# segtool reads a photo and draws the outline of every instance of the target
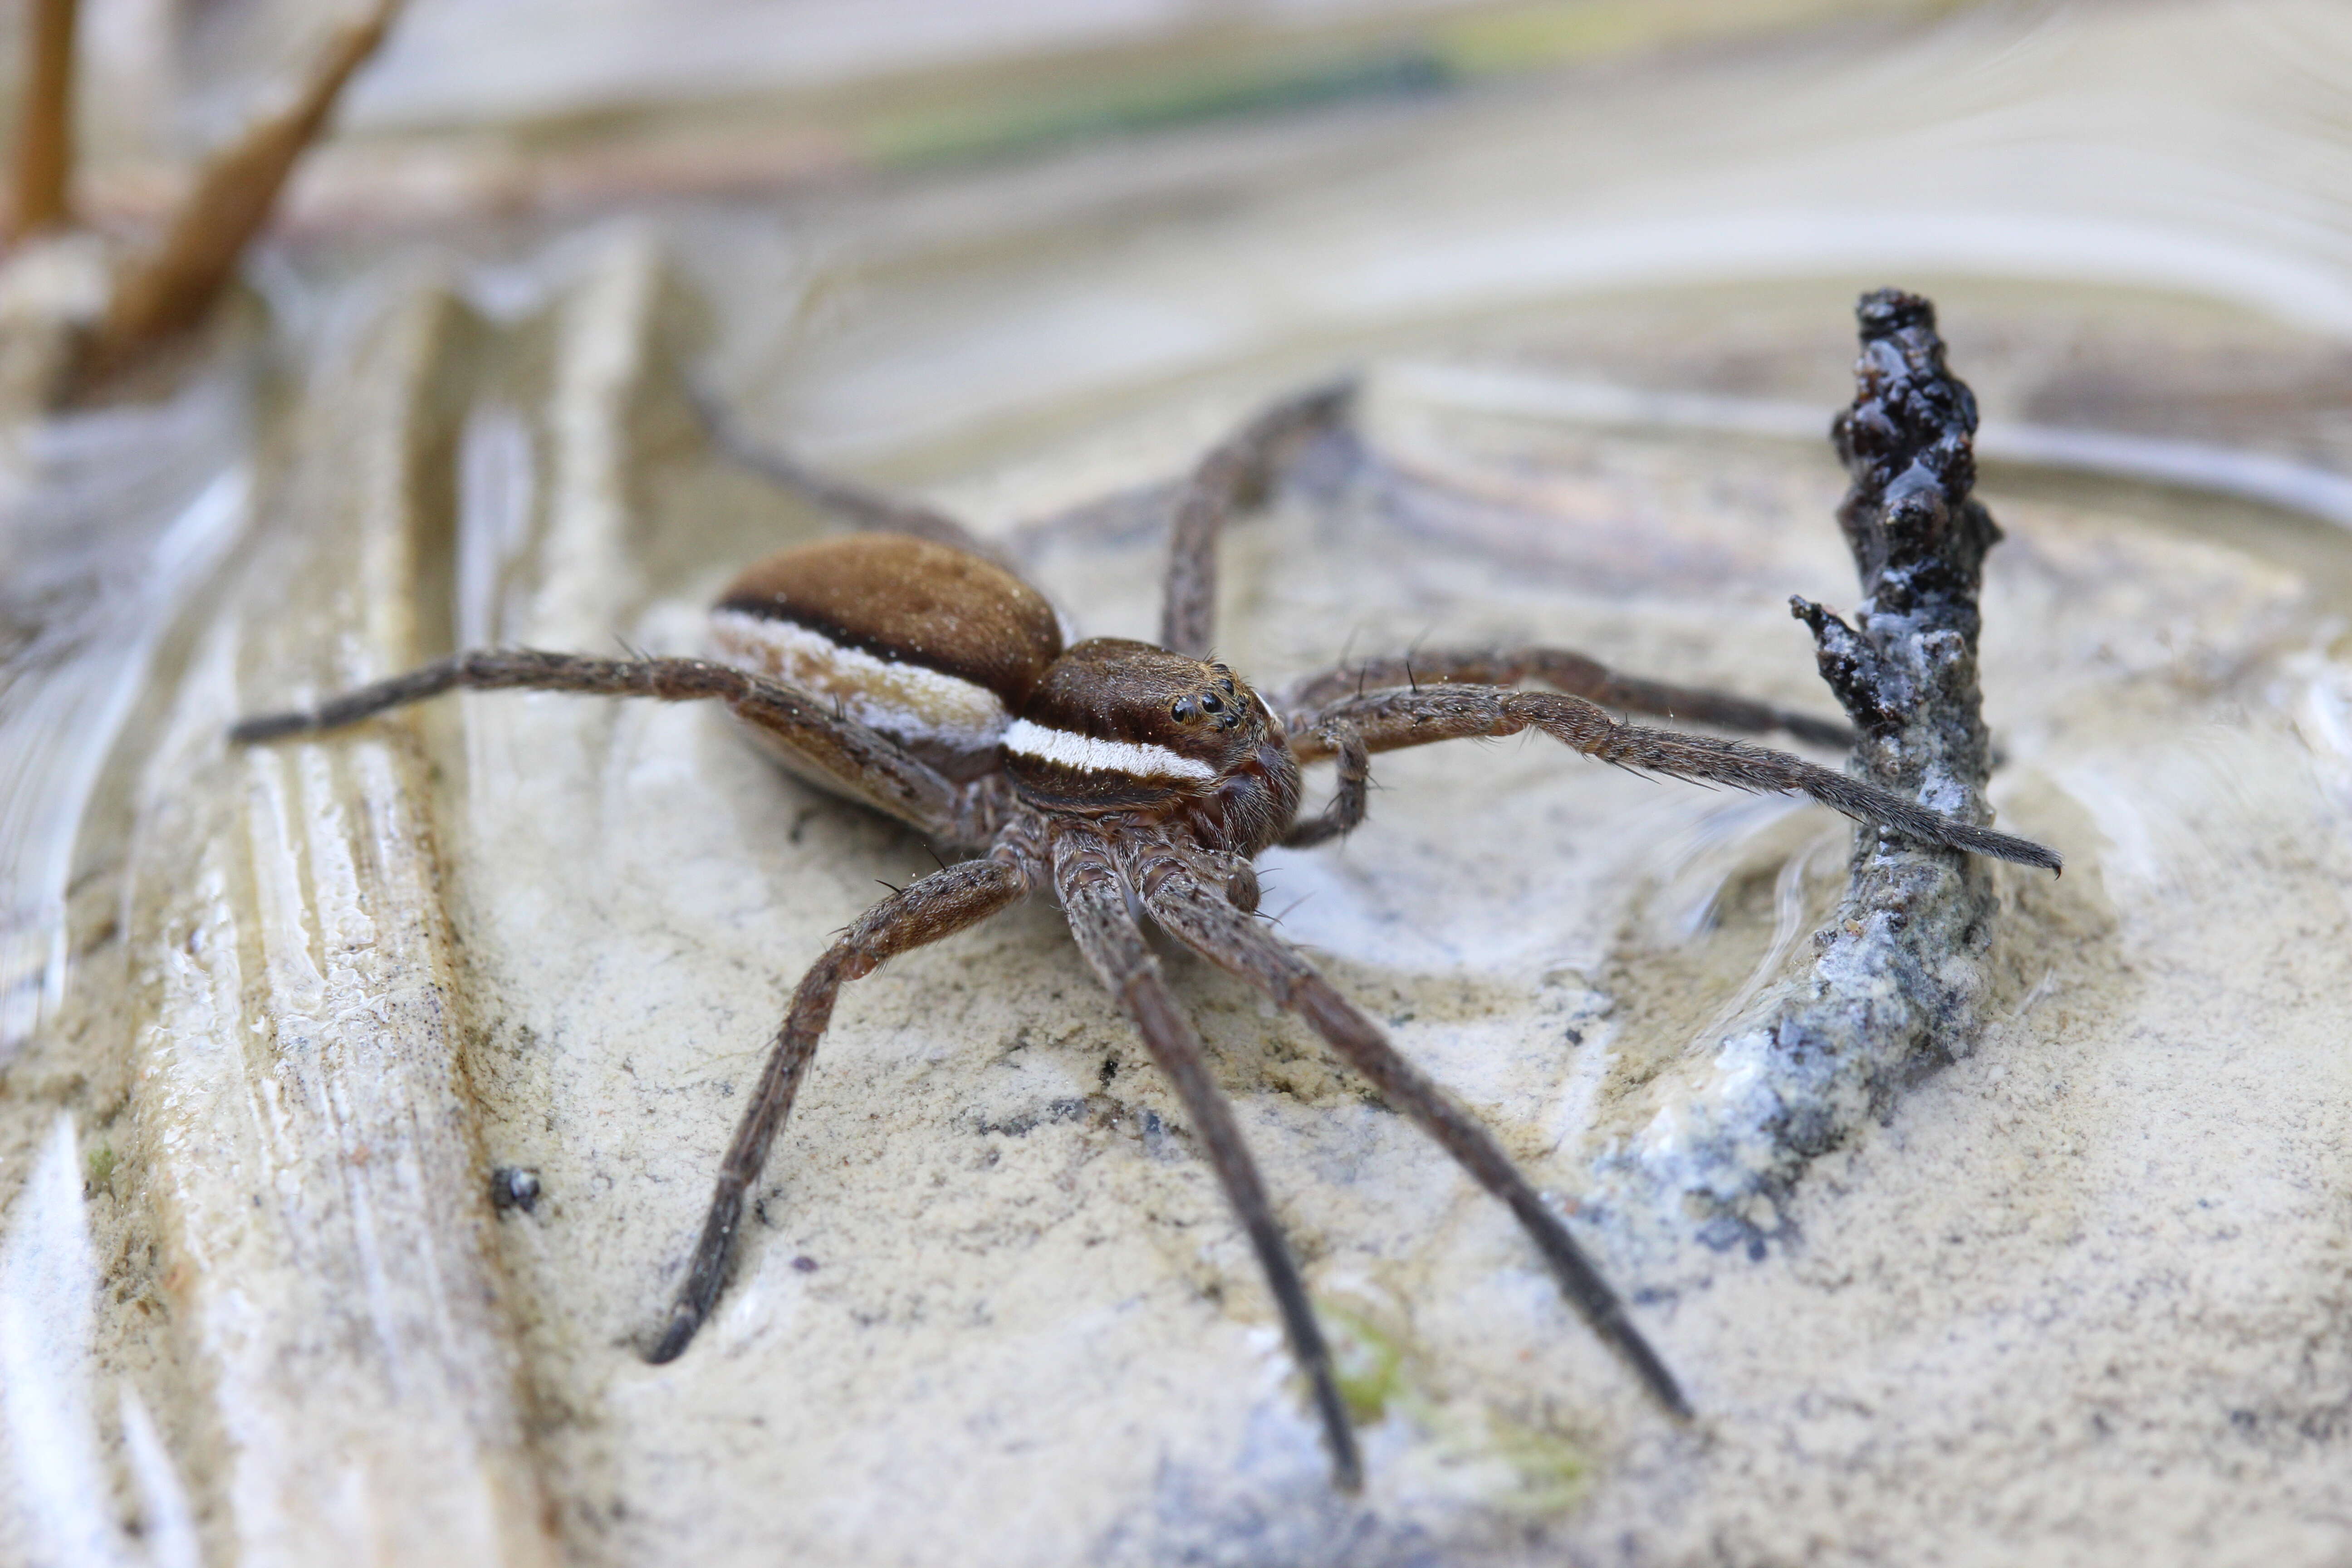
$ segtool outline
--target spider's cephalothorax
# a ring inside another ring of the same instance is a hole
[[[1249,858],[1275,843],[1297,814],[1300,777],[1280,724],[1258,695],[1225,667],[1126,639],[1097,638],[1078,644],[1056,661],[1003,740],[1006,770],[1023,801],[1042,811],[1174,823],[1209,848]]]
[[[1538,730],[1590,757],[1652,773],[1811,796],[1886,833],[2056,869],[2056,855],[1795,757],[1727,739],[1622,724],[1609,706],[1843,744],[1843,728],[1715,692],[1621,677],[1580,654],[1541,647],[1416,653],[1307,676],[1269,700],[1209,654],[1218,529],[1288,441],[1339,416],[1346,393],[1326,389],[1273,407],[1202,459],[1179,501],[1160,644],[1094,638],[1066,647],[1051,605],[950,520],[782,463],[778,473],[877,531],[788,551],[752,566],[723,593],[712,614],[715,658],[596,658],[523,650],[467,653],[299,711],[249,720],[232,731],[239,742],[331,728],[453,688],[522,688],[724,701],[798,775],[975,854],[875,904],[804,975],[722,1164],[704,1227],[667,1321],[646,1353],[665,1362],[684,1351],[719,1294],[742,1210],[845,984],[900,952],[973,925],[1036,890],[1056,897],[1083,953],[1168,1076],[1258,1258],[1313,1398],[1339,1485],[1359,1486],[1361,1468],[1327,1344],[1236,1121],[1143,938],[1138,915],[1292,1011],[1512,1211],[1570,1299],[1670,1412],[1688,1413],[1678,1385],[1565,1226],[1481,1122],[1423,1075],[1293,946],[1256,918],[1252,858],[1274,844],[1311,845],[1350,831],[1364,818],[1370,754],[1399,747]],[[1336,788],[1319,814],[1299,818],[1301,765],[1333,762]]]

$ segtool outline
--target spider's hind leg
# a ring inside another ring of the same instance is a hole
[[[722,1287],[745,1201],[781,1130],[844,984],[871,973],[888,958],[964,930],[1000,911],[1029,892],[1034,874],[1024,852],[1002,843],[990,857],[950,867],[918,880],[873,907],[816,962],[802,981],[722,1163],[702,1231],[663,1331],[645,1354],[650,1363],[666,1363],[682,1353],[709,1313]]]
[[[808,464],[787,453],[764,447],[752,440],[715,396],[689,380],[688,395],[711,445],[729,459],[853,523],[861,531],[902,534],[953,547],[1010,569],[1015,564],[998,545],[979,536],[960,521],[919,500],[894,495],[855,479]]]
[[[841,791],[930,836],[956,843],[985,843],[990,834],[985,803],[971,786],[958,786],[890,739],[842,715],[838,703],[728,664],[684,658],[603,658],[524,648],[463,653],[339,695],[312,709],[249,717],[232,727],[231,743],[247,744],[341,728],[399,707],[456,689],[530,689],[681,700],[715,700],[782,745],[800,763]]]

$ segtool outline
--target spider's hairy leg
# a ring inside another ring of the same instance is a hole
[[[1914,839],[2055,871],[2063,868],[2061,856],[2040,844],[1957,820],[1892,792],[1796,757],[1735,741],[1621,724],[1593,702],[1563,694],[1460,685],[1412,691],[1391,689],[1342,700],[1308,717],[1291,746],[1301,763],[1342,754],[1338,737],[1353,729],[1370,752],[1458,739],[1509,736],[1535,727],[1589,757],[1640,772],[1757,792],[1802,795],[1857,820],[1878,825]]]
[[[1298,439],[1335,425],[1346,416],[1357,388],[1352,377],[1313,387],[1268,405],[1201,458],[1187,477],[1177,502],[1159,642],[1168,649],[1199,658],[1209,658],[1214,636],[1220,535],[1234,513],[1260,500],[1285,450]]]
[[[1478,649],[1416,649],[1411,656],[1374,659],[1339,667],[1294,681],[1277,707],[1295,722],[1343,698],[1368,690],[1457,683],[1514,688],[1530,680],[1610,708],[1759,734],[1778,730],[1806,742],[1843,749],[1852,745],[1854,732],[1844,722],[1793,712],[1712,689],[1678,686],[1625,675],[1573,650],[1539,646]]]
[[[1332,1463],[1336,1486],[1348,1493],[1361,1489],[1361,1463],[1347,1411],[1337,1386],[1331,1359],[1293,1258],[1231,1108],[1210,1077],[1200,1038],[1171,996],[1127,903],[1125,884],[1108,846],[1085,829],[1075,829],[1055,838],[1053,865],[1057,890],[1081,952],[1138,1029],[1159,1066],[1174,1086],[1234,1210],[1250,1238],[1285,1326],[1294,1357],[1309,1384]]]
[[[1677,1416],[1688,1417],[1692,1409],[1673,1374],[1631,1321],[1619,1297],[1485,1126],[1394,1048],[1373,1022],[1327,982],[1293,946],[1231,905],[1192,870],[1181,851],[1166,847],[1137,855],[1129,871],[1148,911],[1165,930],[1205,958],[1262,990],[1279,1005],[1296,1012],[1376,1088],[1391,1106],[1413,1121],[1484,1187],[1507,1204],[1544,1258],[1564,1292],[1595,1332],[1621,1354],[1661,1404]]]
[[[856,524],[859,530],[908,535],[952,547],[1004,566],[1013,564],[1000,547],[974,533],[959,520],[923,502],[888,493],[852,479],[811,466],[790,454],[758,445],[740,426],[714,395],[688,377],[688,395],[711,443],[724,457]]]
[[[958,864],[919,879],[873,907],[818,960],[803,979],[720,1168],[705,1224],[665,1327],[645,1359],[661,1364],[680,1355],[706,1319],[721,1288],[747,1194],[756,1181],[830,1018],[842,984],[870,973],[889,957],[958,932],[1002,910],[1025,895],[1035,882],[1034,867],[1020,847],[1003,840],[989,857]]]
[[[730,665],[702,659],[670,658],[611,659],[516,648],[462,653],[334,697],[314,709],[246,718],[230,730],[231,743],[246,744],[341,728],[398,707],[457,689],[535,689],[672,700],[717,700],[739,717],[776,737],[807,764],[875,807],[926,833],[963,844],[988,839],[974,825],[971,795],[888,738],[842,716],[833,702]]]

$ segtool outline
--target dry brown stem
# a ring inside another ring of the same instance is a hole
[[[10,241],[71,224],[69,184],[73,158],[73,68],[78,0],[31,0],[23,111],[17,142],[8,234]]]
[[[267,223],[278,194],[299,157],[319,136],[348,79],[371,57],[386,35],[402,0],[380,0],[367,16],[337,30],[293,102],[278,113],[264,117],[206,164],[160,239],[122,266],[106,315],[90,341],[83,366],[87,379],[97,382],[118,373],[142,354],[199,323],[227,287],[246,247]]]

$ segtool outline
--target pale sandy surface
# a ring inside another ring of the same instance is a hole
[[[1686,1247],[1608,1259],[1703,1412],[1686,1432],[1663,1422],[1556,1300],[1510,1223],[1291,1026],[1201,967],[1171,958],[1374,1416],[1362,1502],[1335,1499],[1255,1273],[1172,1104],[1042,905],[906,960],[852,989],[772,1167],[734,1289],[691,1354],[652,1370],[628,1348],[662,1303],[761,1045],[802,965],[879,889],[931,864],[919,841],[783,780],[711,712],[546,696],[468,696],[341,740],[227,755],[228,718],[476,642],[690,648],[703,602],[747,554],[813,534],[821,520],[710,457],[677,395],[676,365],[698,362],[763,435],[924,492],[1023,546],[1079,633],[1148,630],[1159,549],[1146,507],[1023,531],[1079,501],[1160,481],[1255,400],[1344,363],[1370,371],[1365,462],[1320,466],[1234,541],[1223,652],[1263,679],[1415,641],[1543,637],[1650,673],[1826,709],[1787,594],[1852,604],[1827,446],[1510,417],[1430,393],[1430,363],[1815,403],[1843,398],[1853,278],[1580,299],[1590,273],[1473,311],[1433,261],[1409,310],[1264,264],[1356,255],[1381,206],[1461,193],[1471,135],[1418,163],[1275,195],[1215,161],[1098,173],[1223,195],[1123,231],[1019,170],[844,203],[797,227],[695,215],[579,234],[493,267],[414,253],[315,288],[317,336],[242,432],[194,400],[127,427],[121,491],[167,522],[212,494],[240,541],[226,573],[142,661],[80,833],[70,927],[82,984],[0,1082],[10,1237],[72,1232],[26,1180],[62,1106],[75,1114],[102,1293],[88,1387],[103,1465],[140,1471],[118,1387],[152,1410],[208,1562],[980,1563],[2339,1563],[2351,1556],[2352,1058],[2344,1049],[2352,699],[2345,545],[2328,528],[2224,500],[1996,469],[1984,674],[2002,822],[2066,851],[2063,881],[2005,875],[1995,1027],[1799,1188],[1797,1244],[1756,1259]],[[1662,1111],[1833,898],[1843,826],[1822,812],[1638,781],[1518,742],[1384,759],[1370,826],[1343,848],[1268,858],[1268,907],[1566,1202]],[[1996,417],[2109,423],[2328,455],[2341,432],[2302,416],[2340,373],[2330,340],[2229,307],[2145,293],[1915,275]],[[492,1165],[538,1172],[534,1214],[490,1212]],[[29,1558],[47,1515],[16,1496],[0,1554]]]
[[[626,1348],[656,1314],[745,1079],[798,968],[876,889],[929,863],[909,837],[783,781],[710,712],[534,697],[475,696],[351,741],[222,758],[217,723],[316,664],[274,602],[359,603],[315,577],[289,525],[240,577],[223,623],[280,649],[231,685],[226,650],[193,658],[151,808],[142,915],[173,937],[133,1094],[96,1133],[142,1159],[163,1258],[203,1251],[168,1219],[276,1187],[279,1225],[237,1242],[252,1275],[157,1279],[153,1298],[221,1360],[226,1446],[183,1459],[218,1530],[272,1508],[333,1540],[409,1488],[464,1502],[426,1533],[533,1534],[542,1507],[569,1551],[593,1560],[975,1562],[1705,1560],[2106,1561],[2193,1542],[2213,1562],[2328,1561],[2342,1535],[2346,1295],[2342,666],[2329,604],[2252,527],[2238,543],[2187,541],[2108,500],[1995,500],[2009,530],[1988,594],[1987,696],[2011,759],[1995,784],[2006,820],[2067,850],[2063,881],[2009,880],[2002,1024],[1801,1189],[1801,1244],[1757,1261],[1696,1249],[1615,1264],[1705,1413],[1687,1434],[1665,1426],[1557,1301],[1509,1223],[1291,1026],[1194,964],[1174,963],[1373,1402],[1365,1502],[1335,1500],[1254,1273],[1171,1103],[1043,907],[1024,910],[861,983],[843,1008],[769,1179],[738,1283],[692,1355],[651,1370]],[[1819,813],[1612,776],[1542,746],[1508,743],[1387,761],[1371,827],[1343,849],[1272,858],[1268,904],[1554,1187],[1572,1197],[1595,1157],[1673,1102],[1679,1074],[1830,898],[1843,830]],[[1569,640],[1630,667],[1809,703],[1805,647],[1778,594],[1844,595],[1827,458],[1806,448],[1595,436],[1383,400],[1374,375],[1371,467],[1335,492],[1297,496],[1237,540],[1229,656],[1262,673],[1430,634]],[[544,443],[550,501],[488,601],[500,641],[686,647],[724,563],[813,523],[696,451],[664,386],[580,300],[628,309],[658,296],[647,250],[623,246],[556,308],[554,360],[602,383],[497,383]],[[1211,392],[1170,420],[1120,420],[940,492],[986,520],[1051,510],[1064,471],[1143,484],[1243,404]],[[1054,535],[1036,565],[1082,631],[1144,626],[1156,546]],[[540,1208],[489,1221],[477,1196],[488,1163],[537,1170]],[[254,1276],[315,1292],[320,1268],[350,1277],[301,1306],[252,1296]],[[198,1024],[245,1047],[241,1069],[188,1053]],[[272,1314],[314,1325],[292,1384]],[[354,508],[366,493],[320,468],[299,492]],[[611,505],[593,466],[617,453],[638,510]],[[395,337],[352,372],[363,387],[398,369]],[[272,1449],[327,1422],[327,1454]],[[505,1283],[482,1318],[466,1272]],[[486,603],[461,569],[442,602]]]

